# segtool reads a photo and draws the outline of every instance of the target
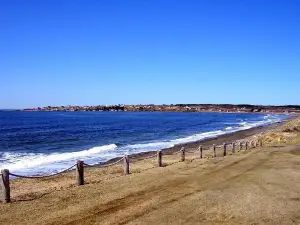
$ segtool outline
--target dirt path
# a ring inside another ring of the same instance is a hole
[[[199,159],[171,165],[164,168],[155,168],[125,177],[119,177],[101,182],[54,192],[31,201],[0,205],[0,224],[109,224],[286,224],[300,224],[300,146],[295,147],[252,149],[251,151],[214,159],[204,160]]]

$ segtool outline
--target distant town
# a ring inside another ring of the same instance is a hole
[[[243,112],[272,113],[300,113],[300,105],[271,106],[255,105],[249,105],[245,104],[241,105],[223,104],[186,104],[156,105],[152,104],[144,105],[123,105],[108,105],[86,106],[51,106],[43,107],[22,109],[25,111],[117,111],[140,112],[156,112],[154,111],[163,112]]]

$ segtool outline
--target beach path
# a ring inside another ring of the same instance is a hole
[[[149,169],[141,172],[105,180],[78,187],[72,187],[59,191],[55,191],[33,200],[16,202],[0,205],[0,224],[150,224],[286,224],[300,224],[300,145],[295,146],[271,148],[259,148],[229,156],[212,159],[196,159],[170,165],[166,167]]]

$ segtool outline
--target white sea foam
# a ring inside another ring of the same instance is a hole
[[[219,130],[218,130],[217,131],[205,132],[197,134],[194,134],[186,137],[170,140],[146,143],[129,145],[122,147],[118,148],[117,150],[127,154],[131,154],[141,152],[150,151],[168,148],[175,146],[175,145],[187,143],[201,140],[218,136],[227,132]]]
[[[244,126],[246,126],[247,122],[240,122],[239,125]]]
[[[232,130],[234,128],[232,127],[226,127],[225,130]]]
[[[19,153],[11,153],[7,152],[3,154],[3,159],[8,163],[1,164],[1,168],[8,168],[13,171],[38,167],[42,165],[46,165],[54,163],[59,163],[65,161],[67,162],[71,160],[83,159],[90,158],[105,152],[106,151],[110,151],[114,150],[117,146],[113,144],[103,146],[95,147],[90,149],[76,152],[58,153],[47,154]]]
[[[260,121],[250,122],[242,122],[238,124],[242,127],[237,130],[244,130],[249,129],[255,127],[266,125],[274,123],[281,121],[281,120],[278,116],[274,115],[268,115],[263,117],[264,119]]]
[[[267,114],[269,115],[264,116],[264,119],[266,119],[272,116],[270,115],[272,114]]]
[[[154,150],[167,148],[172,147],[175,145],[170,142],[172,141],[163,141],[159,142],[156,142],[140,144],[135,144],[126,146],[120,149],[127,150],[128,153],[130,153],[138,151],[138,152],[149,151]]]
[[[197,134],[196,134],[183,138],[176,139],[171,141],[174,145],[179,144],[187,143],[201,140],[209,138],[212,138],[220,135],[225,133],[224,131],[218,130],[217,131],[205,132]]]

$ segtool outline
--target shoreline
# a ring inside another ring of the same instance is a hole
[[[177,144],[172,147],[160,149],[146,151],[144,152],[133,153],[128,156],[132,162],[136,161],[141,160],[145,157],[148,157],[152,155],[157,153],[158,150],[162,151],[163,155],[170,155],[180,150],[181,147],[185,147],[188,150],[192,151],[197,149],[201,144],[205,152],[207,146],[211,146],[214,144],[218,145],[222,145],[224,142],[228,143],[243,139],[245,138],[279,126],[283,123],[291,120],[298,116],[294,115],[290,115],[289,117],[281,121],[270,124],[265,125],[261,125],[244,130],[240,130],[228,133],[224,133],[214,137],[208,137],[201,140],[185,143]],[[124,157],[119,155],[118,157],[114,157],[106,161],[90,164],[94,167],[100,167],[109,164],[114,163]],[[63,169],[56,172],[52,172],[49,174],[41,173],[37,173],[30,176],[36,176],[51,175],[57,173],[64,170]],[[67,171],[63,173],[67,173],[71,171]],[[13,178],[14,180],[19,178]]]
[[[34,110],[14,109],[10,110],[4,109],[0,109],[0,111],[5,112],[9,112],[13,111],[18,112],[52,112],[54,113],[59,112],[57,113],[64,112],[69,113],[84,112],[111,113],[222,113],[249,114],[274,114],[295,116],[300,115],[300,112],[294,112],[290,113],[284,112],[271,111],[267,112],[260,112],[242,111],[225,111],[211,110],[191,111],[182,111],[184,110],[178,111],[129,111],[121,111],[123,110],[115,111],[104,110],[100,111],[90,111],[80,110],[76,111],[68,110],[56,110],[58,111],[52,110]]]
[[[82,105],[54,106],[31,108],[22,109],[22,111],[80,111],[117,111],[140,112],[234,112],[238,113],[242,112],[257,113],[255,112],[270,113],[300,113],[300,106],[294,105],[286,105],[278,106],[262,105],[240,104],[161,104],[157,105],[153,104],[118,104],[116,105]]]
[[[230,133],[222,134],[218,136],[192,142],[180,144],[174,146],[169,148],[160,149],[152,151],[143,152],[131,154],[129,156],[132,161],[137,161],[152,155],[158,151],[158,150],[162,150],[163,155],[171,155],[175,152],[180,150],[183,146],[188,150],[193,150],[197,149],[201,144],[206,152],[205,147],[212,146],[213,144],[220,145],[224,143],[238,141],[257,134],[276,128],[292,120],[298,116],[294,115],[296,116],[291,115],[291,116],[281,121],[266,125],[262,125],[244,130],[241,130]],[[109,164],[118,161],[123,157],[116,157],[111,159],[104,162],[99,163],[92,165],[96,167]]]

